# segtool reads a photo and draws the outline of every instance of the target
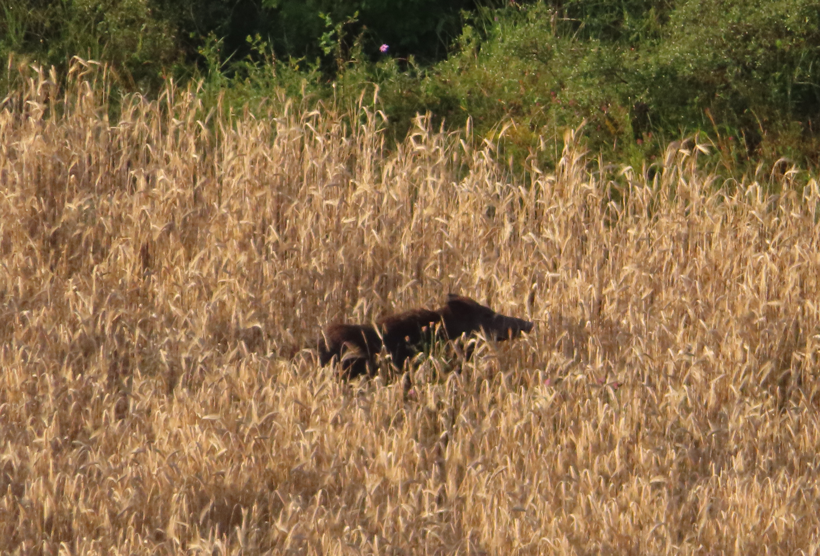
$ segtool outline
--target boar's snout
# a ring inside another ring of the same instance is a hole
[[[529,333],[532,329],[534,325],[532,322],[517,318],[501,315],[496,315],[492,320],[489,326],[485,327],[485,333],[487,333],[496,340],[508,340],[516,338],[522,333]]]

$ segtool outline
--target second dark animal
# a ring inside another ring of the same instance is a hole
[[[534,326],[532,322],[500,314],[470,298],[449,293],[446,305],[436,310],[417,309],[381,318],[374,325],[344,324],[332,324],[326,327],[318,346],[321,364],[326,365],[335,359],[340,362],[344,374],[351,378],[365,374],[376,374],[375,358],[383,346],[391,356],[394,366],[399,370],[403,369],[406,361],[421,351],[433,340],[454,340],[464,336],[468,337],[481,332],[489,339],[497,341],[512,339],[524,332],[530,332]]]

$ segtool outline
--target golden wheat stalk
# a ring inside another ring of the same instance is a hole
[[[763,552],[792,553],[816,548],[820,528],[813,496],[820,438],[815,370],[818,354],[818,183],[798,187],[790,171],[777,183],[720,182],[697,162],[709,145],[693,140],[673,144],[653,169],[594,166],[572,132],[552,174],[536,169],[510,176],[491,142],[477,143],[466,133],[437,133],[425,117],[396,149],[387,149],[378,113],[364,106],[307,108],[280,97],[253,109],[206,108],[200,88],[169,85],[157,100],[124,97],[117,121],[111,121],[105,68],[77,59],[64,86],[44,70],[22,68],[0,111],[0,553],[445,553],[468,554]],[[497,309],[538,322],[535,332],[509,347],[482,343],[461,374],[431,381],[447,363],[434,356],[421,362],[409,397],[400,383],[342,383],[310,357],[282,358],[287,345],[308,345],[329,321],[371,322],[386,312],[437,304],[448,291],[459,291]]]

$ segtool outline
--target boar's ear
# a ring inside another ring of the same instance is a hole
[[[451,292],[447,294],[447,302],[449,303],[453,301],[455,301],[461,298],[462,296],[456,293]]]

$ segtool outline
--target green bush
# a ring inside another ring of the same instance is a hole
[[[612,44],[620,44],[635,46],[660,37],[671,12],[678,2],[674,0],[552,0],[547,3],[555,15],[562,28],[562,32],[570,32],[577,37],[597,40]]]
[[[13,54],[29,58],[47,66],[53,65],[64,71],[73,56],[107,62],[114,70],[120,85],[131,90],[156,90],[165,74],[180,60],[173,28],[155,12],[148,0],[122,0],[114,2],[103,0],[48,1],[44,0],[8,0],[4,3],[0,29],[0,56],[5,58]]]
[[[625,85],[621,73],[623,51],[607,47],[599,40],[578,38],[557,24],[556,12],[546,4],[541,3],[522,9],[514,8],[485,12],[465,27],[454,54],[424,74],[415,95],[408,94],[409,88],[402,84],[403,95],[418,104],[417,109],[430,111],[439,123],[461,127],[469,116],[472,120],[476,133],[489,139],[500,139],[499,147],[520,162],[535,155],[540,164],[549,164],[561,151],[565,128],[580,126],[584,121],[589,147],[594,150],[614,150],[625,135],[632,139],[629,115],[622,102]],[[399,95],[391,94],[390,87],[383,85],[386,102]],[[499,129],[506,129],[502,137],[496,137]],[[388,104],[388,114],[396,113]]]
[[[451,0],[447,2],[430,0],[263,0],[264,6],[271,10],[273,23],[268,36],[274,50],[281,54],[311,59],[322,54],[317,48],[323,35],[336,24],[349,22],[343,31],[347,38],[346,47],[352,46],[353,38],[363,35],[363,50],[373,62],[381,56],[378,49],[381,44],[388,44],[392,56],[405,59],[412,55],[416,59],[429,63],[446,57],[450,41],[458,35],[461,29],[461,11],[473,9],[477,3],[473,0]],[[333,38],[345,38],[338,35]]]
[[[706,0],[686,0],[672,14],[662,41],[656,48],[644,48],[641,57],[640,80],[656,126],[665,129],[703,129],[713,133],[736,134],[743,138],[749,155],[755,156],[772,150],[772,140],[776,143],[798,134],[813,135],[820,105],[820,70],[816,62],[820,57],[820,2],[816,0],[728,0],[718,3]]]
[[[484,12],[465,27],[453,55],[424,74],[415,88],[395,78],[381,84],[389,115],[429,110],[438,120],[461,126],[471,116],[477,132],[489,136],[506,120],[504,145],[521,159],[539,150],[552,155],[560,151],[563,129],[585,123],[584,132],[590,150],[612,151],[619,160],[632,163],[658,155],[669,141],[697,133],[709,135],[718,147],[717,156],[726,164],[756,164],[761,159],[772,162],[784,155],[809,164],[817,164],[817,119],[820,114],[820,51],[820,0],[726,0],[681,0],[658,3],[637,1],[566,2],[547,2]],[[403,99],[409,106],[398,107]]]
[[[417,113],[429,114],[433,126],[460,127],[470,118],[475,135],[492,140],[516,164],[551,165],[562,151],[564,130],[581,126],[589,150],[609,152],[618,160],[638,166],[662,152],[668,142],[694,133],[707,134],[718,148],[715,155],[726,167],[775,160],[784,155],[807,164],[818,163],[817,127],[820,107],[820,0],[546,0],[528,3],[506,0],[501,8],[491,8],[492,1],[465,0],[443,3],[430,0],[182,0],[5,0],[0,23],[0,52],[64,69],[73,54],[110,63],[123,89],[152,92],[168,74],[203,80],[206,96],[229,108],[287,96],[301,102],[355,103],[378,97],[378,108],[386,115],[388,130],[398,141],[411,129]],[[378,51],[381,44],[389,45],[388,53]]]

